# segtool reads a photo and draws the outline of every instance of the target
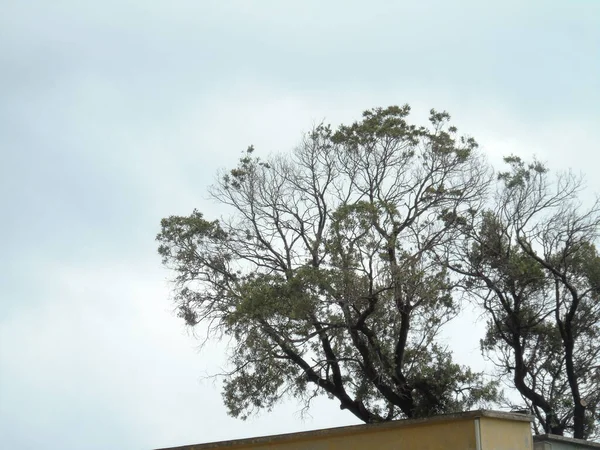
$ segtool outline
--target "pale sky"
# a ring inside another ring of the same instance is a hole
[[[476,138],[492,162],[507,154],[536,155],[555,170],[570,167],[587,175],[590,192],[600,192],[600,159],[600,1],[349,1],[155,0],[54,1],[0,1],[0,237],[0,449],[146,449],[358,423],[351,414],[326,399],[315,402],[311,418],[301,419],[294,400],[245,422],[229,418],[221,401],[219,384],[202,378],[224,366],[223,344],[211,343],[202,351],[174,315],[166,271],[161,267],[154,240],[162,216],[190,213],[194,206],[213,219],[219,216],[218,206],[207,199],[206,191],[218,169],[231,166],[250,143],[259,155],[290,150],[311,125],[324,119],[335,124],[356,119],[365,108],[410,103],[417,123],[421,123],[430,107],[449,110],[458,129]],[[482,367],[477,345],[482,330],[470,315],[453,324],[445,333],[460,362]]]

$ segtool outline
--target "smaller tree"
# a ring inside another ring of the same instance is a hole
[[[494,207],[480,215],[464,216],[462,226],[463,240],[447,252],[448,266],[463,276],[463,288],[479,299],[487,315],[487,332],[481,348],[499,367],[501,375],[510,379],[544,432],[561,435],[567,431],[577,438],[590,438],[598,424],[598,407],[600,399],[600,257],[596,249],[600,222],[600,210],[598,200],[587,210],[581,204],[582,180],[571,173],[560,174],[553,183],[545,167],[537,161],[527,165],[519,157],[505,158],[511,169],[498,175],[499,187]]]

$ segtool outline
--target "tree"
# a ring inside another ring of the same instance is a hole
[[[477,296],[488,318],[486,335],[482,342],[482,349],[499,367],[500,375],[510,380],[522,397],[525,405],[538,420],[540,431],[561,435],[568,432],[577,438],[590,438],[600,419],[598,408],[600,398],[600,257],[595,246],[600,229],[600,205],[597,200],[587,209],[580,200],[583,180],[568,172],[551,179],[546,168],[537,160],[528,165],[517,156],[505,158],[510,168],[498,175],[499,189],[491,208],[476,216],[462,216],[463,240],[455,240],[446,257],[448,266],[463,276],[463,286],[471,294]]]
[[[480,206],[489,176],[473,138],[458,137],[456,128],[449,125],[449,114],[432,110],[429,128],[407,124],[408,106],[365,111],[361,121],[335,129],[321,124],[308,133],[292,154],[279,154],[262,161],[250,146],[235,169],[221,173],[210,193],[231,215],[210,221],[197,211],[186,217],[174,216],[162,220],[158,242],[163,262],[175,272],[175,297],[181,317],[190,325],[204,324],[212,334],[232,338],[229,361],[232,370],[225,375],[223,397],[230,414],[244,418],[254,412],[270,408],[286,394],[304,400],[307,406],[315,395],[326,394],[366,423],[463,410],[497,397],[496,383],[485,383],[481,375],[452,362],[451,352],[435,339],[441,327],[458,313],[459,307],[448,271],[436,262],[434,249],[452,239],[457,227],[448,219]]]

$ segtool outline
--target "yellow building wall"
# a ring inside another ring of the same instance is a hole
[[[529,416],[510,413],[480,410],[423,419],[403,420],[376,424],[352,426],[246,439],[208,443],[178,447],[162,450],[214,450],[218,449],[239,450],[534,450]]]
[[[255,450],[476,450],[475,429],[473,419],[471,420],[441,423],[427,423],[415,425],[408,427],[398,427],[394,429],[378,429],[336,436],[326,436],[293,440],[254,444],[250,443],[225,447],[232,450],[250,449]],[[189,446],[186,450],[194,450],[194,446]],[[208,448],[203,446],[197,446],[203,449]]]
[[[478,418],[480,422],[481,450],[533,450],[533,443],[530,422],[524,421],[511,421],[485,417]]]

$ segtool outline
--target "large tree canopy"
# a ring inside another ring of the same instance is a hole
[[[262,409],[268,409],[287,395],[309,404],[314,395],[326,394],[366,423],[464,410],[498,400],[498,381],[504,379],[522,396],[521,404],[536,416],[538,431],[588,438],[598,429],[600,396],[600,256],[596,249],[600,225],[599,203],[583,208],[580,199],[582,180],[567,172],[552,181],[541,162],[526,163],[516,156],[505,158],[510,168],[494,177],[473,139],[459,136],[447,113],[432,110],[428,127],[407,124],[409,106],[367,110],[360,121],[335,129],[321,124],[305,135],[295,151],[260,159],[250,146],[234,169],[222,172],[209,193],[222,207],[223,217],[207,218],[200,212],[163,219],[158,239],[163,262],[175,272],[174,291],[179,314],[190,326],[201,325],[214,335],[230,337],[229,372],[224,375],[224,401],[231,415],[244,418]],[[487,332],[481,343],[483,352],[499,367],[492,382],[453,361],[451,353],[438,338],[441,327],[459,313],[463,296],[476,300],[487,322]]]
[[[432,110],[428,128],[407,124],[408,106],[365,111],[361,121],[334,130],[325,124],[315,127],[292,153],[259,159],[251,146],[234,169],[220,175],[210,195],[223,206],[224,217],[209,220],[196,210],[188,217],[174,216],[164,219],[158,239],[164,263],[175,271],[175,296],[180,314],[189,325],[204,324],[214,333],[231,337],[230,371],[224,378],[224,399],[230,413],[240,418],[264,408],[268,409],[287,394],[309,402],[315,395],[326,394],[366,423],[463,410],[497,397],[496,384],[483,382],[482,376],[453,362],[451,354],[436,338],[441,327],[460,309],[448,271],[436,258],[435,249],[453,240],[457,231],[455,218],[478,212],[490,177],[473,138],[458,137],[456,128],[449,126],[449,115]]]

